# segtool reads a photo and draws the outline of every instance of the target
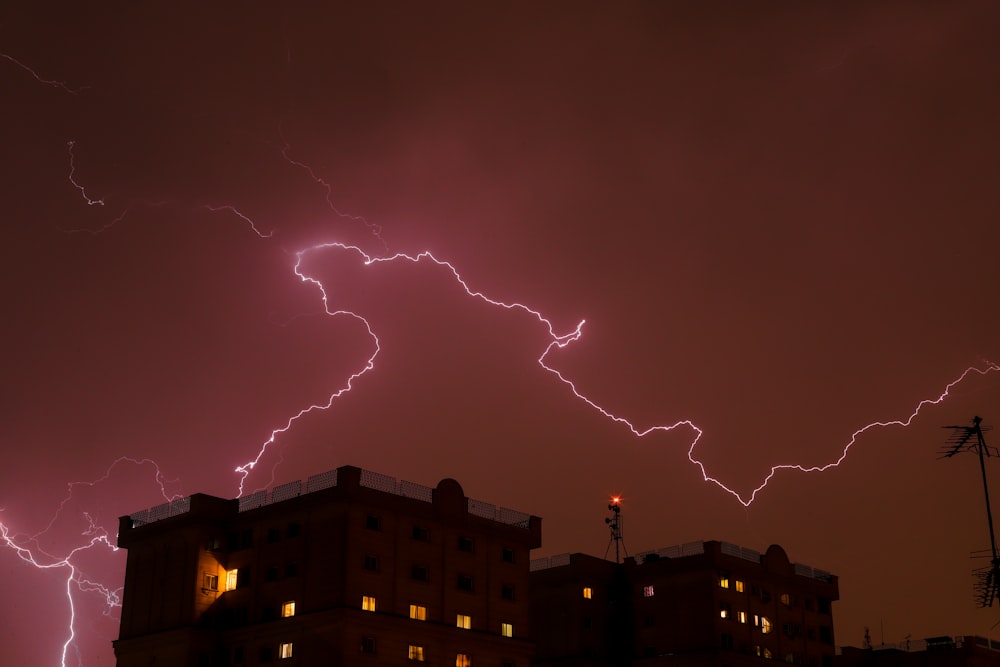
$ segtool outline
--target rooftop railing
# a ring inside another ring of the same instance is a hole
[[[261,490],[238,498],[238,512],[244,512],[321,490],[337,486],[337,468],[308,478],[287,483],[268,490]],[[433,488],[368,470],[361,469],[360,486],[431,504],[433,498]],[[467,509],[470,514],[527,530],[530,524],[530,515],[482,501],[468,498]],[[185,497],[128,515],[133,528],[190,511],[190,497]]]

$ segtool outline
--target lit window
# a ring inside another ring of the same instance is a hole
[[[366,596],[368,595],[362,597],[362,608],[363,610],[372,612],[376,611],[376,598],[373,596]]]
[[[238,580],[238,569],[232,569],[227,571],[226,576],[226,580],[225,591],[231,591],[236,589]]]
[[[282,604],[282,612],[281,614],[283,618],[293,617],[295,614],[295,601],[289,601]]]
[[[592,599],[592,588],[590,587],[584,587],[583,590],[583,597],[586,599]]]
[[[462,614],[457,614],[456,625],[458,628],[467,629],[471,629],[471,616]]]
[[[204,589],[212,591],[217,591],[218,589],[219,578],[218,575],[209,574],[205,574],[204,581]]]
[[[772,652],[766,647],[762,647],[758,645],[755,648],[757,656],[762,658],[771,659],[773,656]]]
[[[725,602],[720,604],[720,618],[725,619],[731,618],[732,614],[731,609],[731,605]]]
[[[757,618],[755,615],[755,624],[759,626],[760,629],[763,634],[767,634],[771,632],[773,628],[773,624],[767,617],[763,616],[759,616],[759,621],[758,623]]]
[[[745,611],[738,611],[737,613],[737,617],[739,622],[745,624],[747,621],[747,615]]]
[[[718,584],[720,588],[724,588],[726,589],[730,588],[730,582],[729,578],[727,574],[720,574],[718,580]]]
[[[509,623],[501,623],[501,632],[502,636],[507,637],[513,637],[513,625]]]
[[[781,603],[782,604],[786,606],[790,606],[790,598],[789,594],[785,593],[782,593],[779,598]]]
[[[744,591],[744,582],[741,580],[735,580],[734,585],[736,592],[743,593]]]
[[[471,667],[472,663],[470,656],[467,654],[459,653],[456,657],[456,667]]]
[[[409,608],[410,609],[409,616],[411,619],[423,621],[426,620],[426,606],[411,604]]]
[[[293,658],[293,644],[290,642],[284,642],[279,645],[279,658],[284,659]]]
[[[653,597],[655,593],[653,585],[648,585],[643,587],[643,596],[648,598],[649,597]]]
[[[424,661],[424,647],[420,646],[413,645],[409,645],[408,652],[408,659],[415,661]]]

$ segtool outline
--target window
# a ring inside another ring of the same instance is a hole
[[[763,658],[770,659],[773,657],[772,652],[768,648],[757,645],[755,648],[756,655]]]
[[[745,624],[747,621],[747,613],[744,611],[738,611],[737,614],[737,619],[741,624]]]
[[[429,542],[430,538],[429,529],[422,526],[414,525],[412,532],[412,538],[418,541]]]
[[[279,567],[275,565],[267,567],[265,571],[265,581],[272,582],[277,580],[279,575]]]
[[[501,553],[503,562],[511,563],[515,562],[515,553],[513,549],[504,547]]]
[[[253,530],[249,528],[242,531],[240,539],[240,546],[245,549],[253,546]]]
[[[457,586],[459,590],[468,591],[470,592],[474,590],[473,583],[473,577],[466,575],[458,575],[457,580]]]
[[[502,599],[514,601],[515,599],[515,590],[513,585],[507,584],[503,584],[501,587],[501,595]]]
[[[288,562],[285,566],[285,577],[291,577],[296,576],[298,573],[297,563],[293,562]]]
[[[231,664],[242,664],[244,659],[244,645],[237,645],[232,648],[231,655]]]
[[[377,572],[379,568],[379,560],[377,556],[371,555],[365,555],[364,557],[363,568],[368,571],[372,571]]]
[[[258,662],[264,663],[271,662],[273,657],[273,653],[271,647],[260,647],[258,653]]]
[[[513,661],[509,660],[503,660],[501,663],[501,667],[515,667],[515,663]]]
[[[728,573],[720,573],[718,579],[718,584],[720,588],[726,589],[730,588],[730,581]]]
[[[754,625],[760,628],[762,634],[767,634],[771,632],[773,628],[773,624],[766,616],[762,616],[754,615]]]
[[[213,591],[217,591],[218,589],[219,578],[218,575],[210,574],[205,574],[204,579],[203,587],[207,590]]]
[[[408,650],[408,656],[409,660],[416,661],[424,661],[424,648],[421,646],[409,645]]]
[[[375,654],[375,637],[362,637],[361,642],[360,649],[362,653]]]
[[[280,541],[281,536],[280,529],[276,528],[269,528],[267,534],[267,543],[275,543]]]
[[[456,657],[456,667],[471,667],[472,663],[471,659],[468,654],[458,653]]]
[[[789,593],[782,593],[779,597],[780,603],[786,606],[791,606],[791,601]]]
[[[279,658],[284,659],[293,658],[293,646],[292,642],[284,642],[279,645]]]
[[[381,530],[381,517],[376,515],[370,514],[366,515],[365,525],[366,529],[378,531]]]
[[[732,634],[726,633],[722,633],[720,643],[721,648],[729,650],[733,649],[734,645],[734,638]]]
[[[471,629],[471,616],[463,614],[457,614],[456,621],[456,627],[464,629]]]
[[[227,571],[226,575],[226,579],[225,590],[228,591],[235,590],[237,586],[239,577],[239,573],[238,569],[232,569]]]
[[[457,546],[458,550],[470,553],[474,552],[474,543],[473,539],[465,536],[459,536]]]
[[[301,531],[301,527],[299,523],[295,522],[290,522],[287,527],[287,537],[292,538],[297,537]]]
[[[644,619],[644,627],[655,627],[655,617],[652,615],[647,615]]]
[[[369,596],[365,595],[362,599],[362,609],[366,611],[375,612],[376,610],[376,598],[373,596]]]
[[[583,590],[583,598],[586,599],[592,599],[592,588],[590,587],[584,587]]]
[[[426,566],[416,565],[411,566],[411,578],[416,580],[425,582],[429,581],[429,570]]]
[[[817,612],[825,614],[831,614],[831,599],[824,597],[820,597],[817,601]]]
[[[655,590],[653,585],[647,585],[643,587],[643,597],[649,598],[655,596]]]
[[[281,616],[284,618],[294,617],[296,608],[294,601],[288,601],[282,604],[281,612]]]
[[[409,608],[409,617],[414,620],[425,621],[426,619],[426,606],[411,604]]]
[[[725,619],[732,618],[732,614],[731,607],[730,603],[726,602],[722,602],[720,605],[720,618]]]
[[[766,589],[761,589],[761,599],[762,603],[769,603],[771,599],[770,592]]]
[[[833,643],[833,637],[832,628],[829,626],[820,626],[819,631],[820,641],[824,643],[831,644]]]
[[[735,580],[734,585],[735,591],[739,593],[743,593],[745,588],[745,583],[741,580]]]
[[[513,625],[510,623],[501,623],[501,635],[505,637],[513,637]]]

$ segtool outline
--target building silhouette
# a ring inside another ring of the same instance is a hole
[[[433,489],[353,467],[346,467],[232,501],[198,494],[120,519],[118,545],[128,551],[119,640],[113,643],[119,667],[253,665],[276,663],[291,666],[409,665],[416,662],[463,667],[526,667],[534,656],[528,599],[530,550],[541,545],[541,519],[467,498],[458,482],[445,478]]]
[[[761,665],[764,658],[813,667],[831,667],[835,653],[832,602],[839,598],[837,577],[790,561],[781,547],[773,544],[764,554],[723,542],[698,542],[638,555],[620,564],[582,554],[562,555],[533,561],[531,574],[532,622],[536,635],[536,664],[569,667],[605,665],[705,665],[722,666]]]
[[[637,555],[619,563],[579,554],[531,560],[530,551],[541,546],[541,519],[466,497],[458,482],[445,478],[433,489],[348,465],[310,478],[232,500],[198,494],[120,518],[118,545],[128,551],[119,638],[113,644],[119,667],[205,667],[279,665],[283,667],[409,665],[420,662],[444,667],[526,667],[531,664],[565,667],[608,665],[705,665],[739,667],[774,659],[812,667],[832,667],[834,651],[832,602],[839,598],[837,577],[790,561],[779,545],[761,553],[722,542],[699,542]]]
[[[843,647],[840,654],[835,659],[835,667],[1000,667],[1000,643],[986,638],[973,636],[940,636],[919,640],[907,641],[900,644],[878,646],[869,648]]]

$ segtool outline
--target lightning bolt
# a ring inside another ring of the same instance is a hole
[[[28,73],[38,82],[53,87],[61,89],[66,92],[75,95],[89,87],[87,86],[74,88],[69,86],[65,81],[47,79],[41,76],[37,71],[20,60],[6,53],[0,53],[0,57],[12,63],[24,71]]]

